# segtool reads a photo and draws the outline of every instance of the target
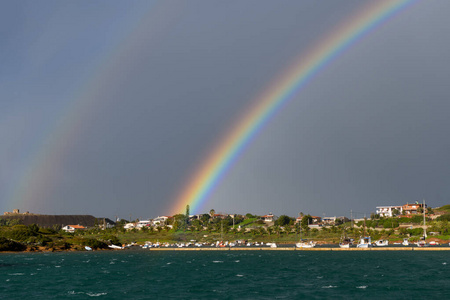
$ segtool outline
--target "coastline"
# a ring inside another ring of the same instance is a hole
[[[0,251],[0,254],[13,254],[36,253],[52,253],[71,252],[75,253],[86,252],[103,252],[120,251],[118,252],[129,251],[450,251],[450,247],[414,247],[409,246],[405,247],[388,247],[352,248],[326,247],[305,248],[289,247],[279,247],[275,248],[265,247],[231,247],[216,248],[212,247],[194,248],[188,248],[184,247],[180,248],[167,248],[163,247],[158,248],[138,249],[95,249],[91,251],[87,251],[83,249],[69,249],[65,250],[61,249],[40,249],[32,251],[28,249],[24,251]]]
[[[335,248],[331,247],[315,248],[303,248],[289,247],[267,248],[262,247],[242,248],[239,247],[235,248],[151,248],[147,250],[152,251],[450,251],[450,247],[386,247],[357,248]]]

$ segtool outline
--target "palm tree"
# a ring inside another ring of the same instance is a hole
[[[273,230],[279,237],[280,235],[281,229],[278,225],[274,225],[276,226],[273,226]]]
[[[289,225],[285,225],[284,227],[284,231],[288,236],[289,234],[292,230],[292,227]]]
[[[259,226],[259,232],[262,236],[263,235],[267,232],[266,231],[265,227],[261,226],[260,228]]]

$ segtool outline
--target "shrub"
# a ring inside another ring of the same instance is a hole
[[[442,215],[437,218],[436,217],[436,221],[450,221],[450,214],[445,214],[443,215]]]
[[[3,237],[0,237],[0,251],[24,251],[26,248],[26,246],[20,243],[9,240]]]
[[[89,239],[83,239],[82,244],[84,246],[88,246],[94,249],[104,249],[108,248],[108,245],[105,243],[101,241],[95,239],[91,239],[87,238]]]

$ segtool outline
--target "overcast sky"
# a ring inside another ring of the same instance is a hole
[[[3,1],[0,18],[0,211],[19,210],[45,214],[90,214],[100,217],[147,218],[170,213],[180,191],[214,146],[248,106],[309,47],[343,21],[351,18],[366,1],[355,0],[325,1],[212,1]],[[272,119],[235,163],[198,213],[213,209],[226,213],[287,214],[294,217],[300,212],[321,216],[350,215],[350,211],[369,214],[379,205],[399,205],[424,199],[433,207],[450,204],[450,39],[448,34],[450,2],[446,0],[418,2],[366,36],[323,70]]]

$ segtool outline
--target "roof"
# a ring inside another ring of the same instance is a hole
[[[272,218],[275,216],[270,214],[268,215],[260,216],[263,218]]]
[[[75,229],[85,229],[85,227],[80,225],[66,225],[69,226]]]

